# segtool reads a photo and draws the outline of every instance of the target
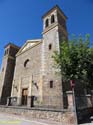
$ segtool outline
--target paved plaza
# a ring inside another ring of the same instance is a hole
[[[9,113],[4,113],[0,112],[0,125],[62,125],[62,123],[59,123],[51,121],[45,120],[32,119],[24,118],[23,116],[8,114]]]
[[[11,114],[0,112],[0,125],[64,125],[63,123],[59,123],[52,121],[37,119],[29,119],[27,116],[27,118],[22,116]],[[81,125],[93,125],[93,123],[87,123],[85,124],[78,124]],[[64,124],[66,125],[68,125],[68,124]]]

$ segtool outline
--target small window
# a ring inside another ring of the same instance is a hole
[[[49,50],[53,49],[52,48],[52,44],[49,44]]]
[[[6,49],[4,54],[5,56],[6,54]]]
[[[51,24],[55,22],[55,18],[53,14],[51,17]]]
[[[27,67],[27,62],[28,64],[29,60],[28,58],[24,63],[24,67]]]
[[[10,50],[6,49],[4,55],[7,55],[9,51]]]
[[[50,81],[50,88],[53,88],[53,81]]]
[[[4,70],[4,68],[2,68],[2,73]]]
[[[6,51],[6,54],[8,54],[9,50],[8,48]]]
[[[49,20],[47,19],[46,18],[45,27],[48,27],[49,25]]]

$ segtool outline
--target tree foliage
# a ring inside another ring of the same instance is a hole
[[[86,35],[84,39],[80,35],[78,38],[74,37],[70,40],[66,41],[63,40],[60,45],[60,52],[55,51],[53,56],[55,63],[56,67],[61,69],[60,72],[61,70],[62,77],[66,80],[76,79],[80,79],[89,83],[93,80],[93,48],[90,44],[90,39],[89,35]]]

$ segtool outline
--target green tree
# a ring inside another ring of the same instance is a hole
[[[60,45],[60,52],[55,51],[53,55],[53,56],[55,63],[56,68],[61,69],[60,71],[63,79],[67,81],[72,80],[81,80],[88,84],[88,85],[92,86],[93,76],[93,48],[90,44],[90,38],[88,34],[87,34],[84,39],[80,35],[78,38],[74,37],[72,37],[72,39],[67,41],[63,40]]]

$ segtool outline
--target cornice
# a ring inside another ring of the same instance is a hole
[[[16,54],[16,57],[22,54],[35,47],[41,43],[43,42],[41,41],[36,44],[23,51],[21,51],[21,52]]]
[[[15,60],[15,58],[9,55],[5,55],[7,56],[4,56],[4,58],[8,58],[14,60]]]

